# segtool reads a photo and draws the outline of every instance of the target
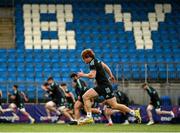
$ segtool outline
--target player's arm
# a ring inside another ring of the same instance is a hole
[[[2,97],[2,91],[0,89],[0,97]]]
[[[28,103],[28,99],[29,100],[24,92],[21,92],[21,94],[23,97],[26,103],[27,101]]]
[[[110,78],[111,81],[115,81],[115,79],[110,69],[105,63],[101,62],[102,65],[105,70],[108,74]]]
[[[15,95],[8,92],[8,95],[10,99],[14,100],[16,97]]]
[[[92,70],[88,73],[85,73],[81,71],[82,72],[78,72],[78,76],[81,77],[94,78],[95,78],[96,74],[96,70]]]
[[[46,87],[43,85],[40,87],[45,91],[47,91]]]

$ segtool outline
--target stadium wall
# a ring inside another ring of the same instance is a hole
[[[55,115],[57,114],[52,114],[52,116],[51,120],[47,120],[46,118],[47,115],[43,104],[29,104],[25,105],[26,110],[28,111],[33,118],[35,118],[36,123],[48,123],[57,122],[58,118],[59,117]],[[172,117],[167,115],[159,116],[154,113],[156,112],[153,112],[153,115],[155,122],[160,123],[180,123],[180,107],[178,106],[163,106],[162,109],[170,110],[172,109],[176,115],[176,118],[172,118]],[[148,121],[148,119],[146,111],[146,106],[131,106],[131,108],[139,108],[141,109],[142,123],[147,123]],[[9,112],[2,115],[1,113],[0,118],[0,122],[4,122],[11,123],[13,119],[11,112]],[[96,123],[106,123],[107,121],[104,115],[100,114],[101,115],[93,114],[94,119]],[[19,120],[15,120],[16,123],[27,123],[30,121],[25,116],[18,112],[17,114],[20,118]],[[122,122],[121,115],[120,113],[114,113],[112,117],[114,123],[120,123]],[[130,122],[134,122],[135,119],[134,118],[129,116],[129,118],[128,118]],[[61,116],[60,120],[65,120],[63,121],[68,122],[68,120],[63,116]],[[3,108],[7,108],[7,104],[6,103],[3,107]],[[82,117],[84,116],[83,114]]]

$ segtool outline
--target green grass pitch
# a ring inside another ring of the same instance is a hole
[[[65,124],[0,124],[0,132],[180,132],[180,124],[157,124],[150,126],[148,126],[144,124],[132,124],[128,125],[114,124],[113,126],[109,127],[108,127],[103,124],[81,125],[83,126],[71,125],[72,126]]]

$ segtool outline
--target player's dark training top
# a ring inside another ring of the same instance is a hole
[[[86,91],[87,90],[87,86],[85,82],[83,80],[79,79],[78,79],[73,82],[76,82],[75,91],[78,96],[82,96]]]
[[[113,90],[112,92],[112,87],[107,77],[104,69],[101,63],[103,63],[95,58],[89,63],[90,70],[96,70],[96,75],[95,80],[96,78],[97,85],[95,88],[94,86],[94,90],[97,92],[99,96],[103,96],[105,99],[109,99],[114,97]]]
[[[150,105],[151,104],[156,108],[160,108],[160,99],[156,90],[150,86],[148,87],[146,88],[148,89],[146,89],[149,96],[150,96],[151,101]]]
[[[82,97],[84,94],[88,89],[86,84],[83,80],[79,79],[73,81],[76,83],[75,90],[75,92],[77,96],[80,96],[80,101],[84,101],[82,99]]]
[[[73,98],[69,96],[64,96],[66,97],[67,105],[67,106],[69,109],[73,109],[74,105],[74,103]],[[71,92],[67,89],[66,88],[65,93],[69,94]]]
[[[21,92],[17,91],[19,90],[14,90],[13,94],[11,95],[15,96],[15,100],[14,98],[13,103],[15,103],[17,107],[21,109],[22,108],[24,108],[24,103],[23,99],[21,95]]]
[[[96,75],[95,79],[96,79],[98,85],[110,85],[108,78],[107,79],[105,71],[101,63],[101,61],[100,61],[95,58],[90,62],[89,66],[90,64],[90,70],[96,70]]]
[[[57,106],[63,106],[66,102],[65,94],[64,93],[59,87],[59,85],[54,82],[55,83],[50,84],[50,91],[49,89],[50,98],[51,98],[53,102],[55,102]]]

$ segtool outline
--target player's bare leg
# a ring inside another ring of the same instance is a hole
[[[24,109],[26,108],[22,108],[21,110],[20,108],[20,112],[29,118],[31,124],[33,124],[35,121],[35,119],[31,117],[31,115]]]
[[[82,121],[81,120],[79,124],[85,124],[94,123],[94,121],[92,117],[92,109],[91,108],[92,104],[91,99],[94,99],[94,97],[98,96],[97,92],[93,89],[92,88],[87,91],[86,92],[83,96],[84,105],[86,110],[87,114],[86,118]]]
[[[64,107],[66,106],[61,106],[63,107],[59,107],[58,110],[66,117],[71,121],[75,121],[74,120],[70,114],[69,115],[68,110],[68,109]]]
[[[166,115],[164,114],[170,115],[174,118],[175,117],[173,112],[172,111],[168,111],[157,109],[156,108],[156,113],[159,115]]]
[[[149,121],[147,124],[147,125],[151,125],[155,123],[154,122],[152,115],[152,112],[151,112],[153,108],[153,106],[149,104],[146,110],[148,115]]]
[[[105,102],[112,107],[111,108],[116,110],[120,110],[121,112],[128,113],[133,116],[135,116],[138,121],[138,123],[141,123],[141,119],[140,112],[139,110],[133,110],[126,106],[127,105],[122,104],[118,104],[115,97],[114,97],[110,99],[105,100],[107,101]]]
[[[112,114],[112,109],[106,108],[104,111],[104,113],[106,117],[107,121],[108,119],[108,124],[105,125],[109,126],[112,126],[113,124],[113,120],[112,122],[111,116],[113,113]]]
[[[80,101],[76,101],[74,105],[74,109],[75,119],[77,122],[80,118],[80,110],[83,106],[83,105]]]

